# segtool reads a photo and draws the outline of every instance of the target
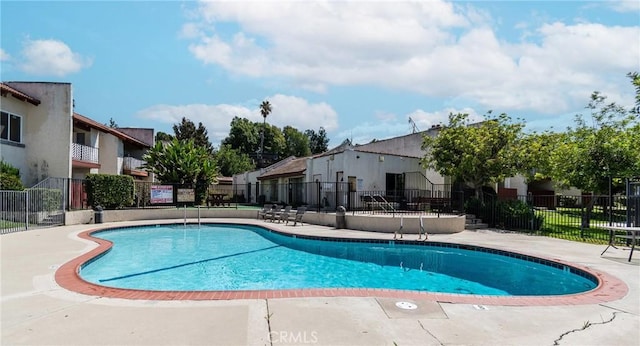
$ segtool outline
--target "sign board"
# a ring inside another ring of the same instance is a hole
[[[151,194],[150,203],[154,204],[161,203],[173,203],[173,186],[169,185],[156,185],[151,187]]]
[[[195,191],[194,189],[182,188],[178,188],[177,191],[177,202],[180,203],[182,202],[193,203],[195,202]]]

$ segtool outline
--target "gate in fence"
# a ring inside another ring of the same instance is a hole
[[[68,190],[68,180],[63,178],[48,178],[33,187],[22,191],[0,191],[0,234],[3,234],[27,230],[33,228],[56,226],[64,224],[64,211],[66,207],[66,193]]]

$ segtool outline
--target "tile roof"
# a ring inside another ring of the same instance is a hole
[[[38,106],[41,102],[40,100],[36,98],[18,90],[4,83],[0,83],[0,92],[2,96],[9,94],[10,94],[14,97],[22,101],[28,102],[36,106]]]
[[[86,125],[97,129],[103,132],[109,133],[125,141],[131,142],[145,147],[150,147],[151,145],[129,135],[117,130],[116,128],[112,128],[98,122],[82,115],[74,112],[73,117],[74,121],[76,121]]]

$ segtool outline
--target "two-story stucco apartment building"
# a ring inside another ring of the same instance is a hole
[[[0,156],[2,160],[19,169],[22,182],[27,186],[31,186],[49,177],[62,178],[84,178],[88,173],[127,174],[137,179],[151,180],[149,174],[141,168],[143,154],[153,145],[154,129],[111,128],[74,112],[73,86],[69,83],[37,82],[1,82],[0,115]]]

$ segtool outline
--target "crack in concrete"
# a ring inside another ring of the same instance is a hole
[[[616,318],[617,314],[623,313],[625,312],[615,311],[610,319],[605,321],[594,323],[588,322],[590,321],[585,322],[585,323],[582,328],[577,328],[566,332],[560,335],[558,339],[554,340],[553,346],[558,346],[560,345],[560,341],[567,335],[572,333],[579,332],[585,330],[594,325],[602,325],[607,324],[611,322]]]
[[[426,328],[425,327],[420,320],[417,321],[421,327],[424,331],[435,339],[440,344],[438,345],[444,346],[444,343],[440,340],[432,333]]]
[[[271,328],[270,321],[271,314],[269,310],[269,306],[268,299],[265,299],[267,314],[265,317],[266,321],[267,321],[268,333],[269,341],[269,345],[273,346],[272,332]]]

